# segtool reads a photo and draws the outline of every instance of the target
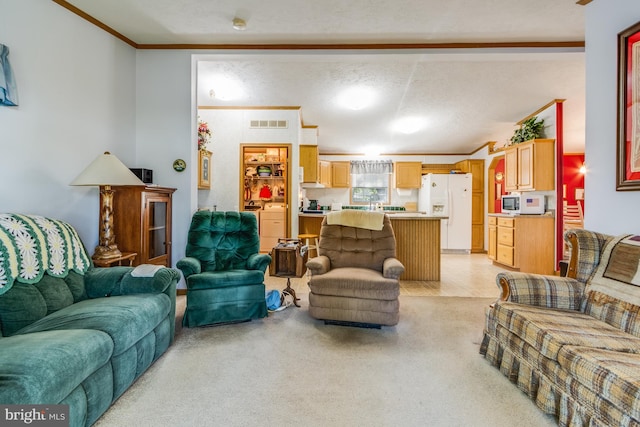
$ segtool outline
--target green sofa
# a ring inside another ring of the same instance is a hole
[[[144,272],[144,268],[123,267],[95,268],[74,228],[62,221],[36,216],[0,214],[0,404],[68,404],[70,426],[91,426],[129,386],[167,350],[174,338],[176,289],[179,273],[175,270],[162,267],[156,271]]]

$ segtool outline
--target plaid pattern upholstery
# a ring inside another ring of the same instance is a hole
[[[586,283],[591,276],[595,271],[600,261],[600,257],[603,249],[608,241],[614,237],[607,235],[582,229],[572,229],[566,231],[564,235],[565,241],[569,242],[569,235],[575,235],[577,239],[579,248],[577,268],[577,275],[576,279],[581,282]]]
[[[600,349],[591,349],[580,347],[566,346],[560,351],[558,359],[559,364],[583,385],[630,414],[633,418],[640,419],[640,355]]]
[[[640,307],[636,305],[616,299],[598,292],[589,292],[586,300],[584,309],[585,313],[595,318],[635,336],[640,337]]]
[[[640,331],[639,306],[591,289],[591,282],[606,257],[609,242],[614,243],[615,237],[579,229],[572,229],[565,232],[565,241],[573,234],[578,243],[576,279],[518,273],[500,273],[496,279],[506,281],[509,294],[506,301],[498,301],[487,309],[484,336],[479,352],[531,398],[541,410],[558,417],[559,426],[627,426],[640,427]]]
[[[543,412],[557,416],[559,426],[609,426],[640,427],[640,421],[621,408],[578,381],[566,370],[561,367],[558,363],[543,356],[535,349],[521,339],[498,325],[496,336],[485,332],[480,351],[492,365],[497,367],[506,377],[531,398]]]
[[[537,350],[543,355],[553,360],[557,360],[558,353],[564,345],[574,345],[640,353],[640,339],[583,313],[570,311],[555,310],[512,303],[495,304],[495,314],[498,324],[515,334]]]
[[[497,275],[496,280],[499,284],[501,279],[507,282],[509,290],[508,301],[523,304],[553,308],[572,310],[579,310],[582,303],[584,287],[584,283],[578,281],[570,278],[513,272],[502,272]]]

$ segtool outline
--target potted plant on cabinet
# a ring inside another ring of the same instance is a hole
[[[534,139],[541,137],[544,129],[544,119],[539,119],[535,116],[526,120],[522,123],[520,128],[515,130],[513,135],[510,140],[512,144],[517,144]]]

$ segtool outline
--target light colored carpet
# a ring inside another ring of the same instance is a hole
[[[378,330],[326,325],[309,317],[307,310],[307,295],[302,295],[301,308],[291,307],[261,320],[240,324],[179,330],[174,345],[113,406],[98,422],[97,426],[386,426],[556,426],[553,418],[545,415],[521,392],[477,353],[483,329],[484,309],[493,299],[479,298],[401,296],[401,319],[399,325]]]

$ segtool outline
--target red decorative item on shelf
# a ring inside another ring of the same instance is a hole
[[[260,199],[267,201],[272,199],[272,192],[269,186],[265,184],[260,190],[259,195]]]

